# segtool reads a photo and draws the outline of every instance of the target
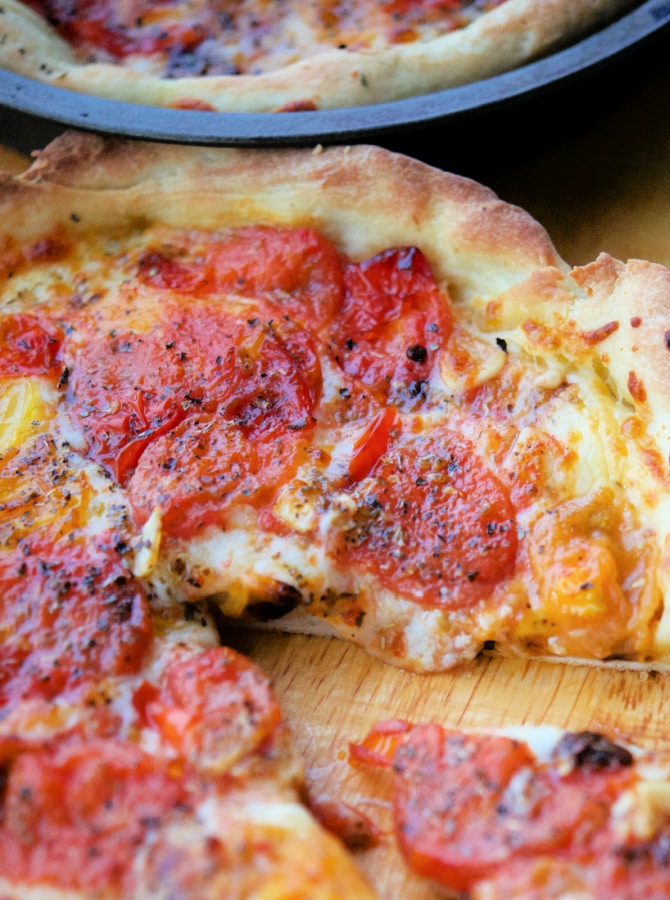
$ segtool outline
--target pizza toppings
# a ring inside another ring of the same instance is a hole
[[[57,328],[38,317],[26,314],[18,314],[4,318],[0,324],[0,378],[16,377],[31,375],[46,375],[62,371],[62,365],[56,360],[62,339]]]
[[[158,764],[154,757],[131,745],[114,739],[83,741],[68,737],[40,746],[0,746],[5,787],[3,794],[0,834],[3,845],[3,876],[33,884],[57,884],[64,890],[106,891],[111,896],[130,895],[133,891],[132,870],[137,850],[173,820],[182,820],[193,813],[193,798],[186,782],[176,768]]]
[[[641,884],[653,891],[667,878],[669,858],[659,850],[670,840],[670,810],[658,816],[651,832],[642,836],[622,832],[621,818],[634,818],[635,797],[648,790],[662,790],[658,772],[650,775],[629,749],[595,733],[554,733],[522,728],[509,736],[504,733],[460,732],[433,724],[416,726],[402,721],[379,723],[360,743],[351,745],[350,758],[354,763],[392,767],[394,827],[399,846],[410,868],[454,891],[468,892],[468,896],[502,899],[522,895],[545,900],[562,897],[567,886],[579,890],[582,897],[632,897]]]
[[[100,716],[94,706],[81,724],[46,738],[0,737],[0,837],[3,849],[0,877],[39,889],[54,886],[66,891],[94,892],[106,897],[135,896],[145,888],[162,889],[165,879],[185,896],[221,897],[221,884],[236,884],[234,896],[246,896],[269,880],[282,883],[281,843],[287,839],[278,823],[265,827],[251,818],[239,830],[229,824],[236,818],[244,819],[244,803],[270,801],[284,806],[288,834],[293,810],[289,790],[282,785],[286,732],[276,701],[263,675],[249,662],[230,649],[218,648],[193,653],[183,648],[157,681],[141,681],[134,690],[132,707],[114,718]],[[229,823],[216,821],[216,809],[224,817],[229,806]],[[262,779],[277,778],[271,792]],[[114,704],[119,682],[107,702]]]
[[[356,512],[335,553],[363,568],[374,571],[382,583],[400,590],[418,602],[447,609],[469,604],[484,596],[488,597],[502,581],[513,573],[517,547],[514,513],[504,486],[483,465],[471,443],[448,428],[436,428],[419,434],[409,429],[385,444],[367,477],[359,481],[349,493],[356,503]]]
[[[0,667],[0,706],[12,707],[22,700],[36,697],[51,700],[73,690],[79,694],[97,684],[103,676],[128,674],[138,671],[151,644],[152,631],[145,588],[132,577],[113,548],[104,549],[111,535],[99,535],[101,547],[69,543],[67,539],[55,539],[52,529],[47,528],[38,536],[19,540],[12,551],[0,554],[0,577],[3,587],[0,609],[0,628],[3,634],[3,652]]]
[[[653,530],[642,527],[631,503],[615,485],[573,494],[566,487],[578,463],[569,422],[581,398],[576,385],[537,384],[517,347],[531,322],[546,329],[538,311],[520,322],[518,336],[473,335],[418,246],[391,247],[356,261],[316,230],[258,225],[216,230],[175,229],[162,225],[99,245],[112,279],[78,264],[69,289],[64,274],[75,251],[61,230],[54,231],[56,258],[36,256],[36,267],[60,266],[58,277],[41,303],[3,318],[6,405],[25,403],[22,430],[5,435],[6,447],[67,417],[66,468],[94,464],[127,501],[125,529],[143,529],[141,542],[119,538],[132,548],[127,567],[190,600],[214,595],[228,614],[278,619],[303,607],[370,641],[392,660],[407,658],[409,620],[375,634],[374,617],[390,601],[445,615],[439,642],[474,649],[490,641],[536,653],[638,659],[650,651],[660,603],[659,587],[651,576],[657,552]],[[78,476],[67,484],[68,500],[91,493]],[[49,404],[30,400],[49,386]],[[567,422],[566,433],[555,433],[558,420]]]
[[[345,372],[366,385],[381,402],[402,403],[407,406],[421,396],[436,362],[439,351],[443,349],[452,329],[452,315],[443,293],[439,291],[427,261],[416,247],[390,250],[357,264],[348,264],[344,274],[344,305],[335,323],[336,354]]]
[[[147,723],[160,731],[166,743],[188,759],[196,760],[199,766],[210,772],[230,771],[239,761],[260,751],[268,754],[272,751],[275,734],[281,722],[280,709],[264,677],[252,664],[228,648],[216,648],[172,666],[168,672],[164,689],[148,702],[144,696],[143,714]]]
[[[641,373],[645,353],[605,372],[628,328],[629,310],[580,310],[598,297],[582,296],[540,240],[541,274],[515,256],[507,269],[502,252],[479,279],[491,243],[480,244],[495,199],[458,180],[434,228],[413,208],[397,229],[378,218],[342,240],[317,198],[292,228],[276,212],[277,169],[272,169],[272,201],[249,214],[236,183],[229,223],[209,206],[208,227],[155,224],[164,177],[177,179],[179,216],[195,193],[152,159],[150,186],[130,189],[140,159],[115,144],[114,171],[125,190],[104,195],[114,209],[107,225],[93,173],[84,188],[48,182],[48,164],[12,188],[31,201],[46,188],[68,201],[67,229],[5,240],[6,301],[0,321],[0,638],[0,839],[9,861],[0,875],[27,879],[30,889],[131,896],[164,888],[182,896],[261,896],[266,885],[298,886],[331,885],[340,857],[319,840],[313,853],[314,822],[296,802],[300,770],[288,751],[288,732],[265,677],[237,653],[219,646],[230,616],[289,617],[289,628],[312,615],[388,660],[418,670],[443,669],[498,644],[505,651],[656,662],[663,638],[664,517],[663,427],[653,419],[654,373]],[[380,725],[350,752],[353,760],[393,770],[396,827],[403,854],[418,872],[478,898],[574,892],[642,885],[651,894],[667,874],[670,828],[665,775],[641,770],[638,753],[591,732],[567,735],[544,751],[513,733],[486,735],[394,720]],[[316,813],[352,845],[375,841],[376,828],[345,805],[315,801]],[[353,200],[351,182],[335,206],[343,221]],[[526,220],[513,244],[533,244]],[[260,155],[251,155],[254,183],[263,176]],[[288,154],[281,176],[290,178],[298,158]],[[132,215],[120,216],[126,196],[133,197]],[[207,195],[204,163],[196,191]],[[306,192],[315,191],[312,156]],[[633,353],[644,347],[640,324]],[[160,213],[174,222],[175,206]]]
[[[360,4],[315,0],[308,4],[284,3],[277,10],[269,3],[250,0],[235,6],[224,3],[191,2],[186,9],[172,2],[151,3],[146,0],[136,0],[121,7],[106,0],[27,0],[29,6],[42,16],[87,60],[111,60],[118,64],[128,64],[135,60],[150,59],[162,76],[171,79],[193,76],[252,74],[269,71],[327,49],[371,49],[383,40],[389,44],[413,42],[464,28],[505,0],[424,0],[417,2],[390,0]]]

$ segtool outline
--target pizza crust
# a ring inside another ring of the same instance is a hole
[[[0,12],[0,64],[9,70],[65,89],[114,100],[159,107],[169,107],[197,100],[220,112],[271,112],[295,104],[327,109],[375,104],[429,93],[491,77],[548,54],[605,23],[635,5],[634,0],[582,0],[568,5],[562,0],[509,0],[478,18],[465,28],[429,39],[359,51],[345,49],[320,52],[272,72],[254,75],[191,77],[171,79],[109,63],[84,61],[39,17],[17,0],[6,0]]]
[[[437,277],[457,300],[469,301],[474,296],[498,295],[544,268],[568,272],[545,230],[524,211],[499,199],[493,191],[465,177],[437,170],[413,159],[372,146],[315,148],[311,151],[283,149],[273,151],[164,145],[109,139],[70,132],[39,153],[18,187],[9,187],[9,206],[19,203],[29,209],[36,196],[44,203],[44,215],[56,222],[71,209],[82,219],[69,227],[84,232],[84,215],[89,226],[102,227],[141,220],[181,227],[240,227],[261,222],[281,226],[300,226],[318,229],[352,257],[362,259],[388,247],[420,243]],[[22,240],[45,227],[45,222],[26,216],[19,234]],[[105,191],[105,204],[99,203],[99,191]]]

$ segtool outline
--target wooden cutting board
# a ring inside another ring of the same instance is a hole
[[[351,803],[388,831],[390,823],[386,774],[358,770],[347,764],[348,741],[362,738],[377,720],[396,717],[469,726],[547,723],[569,728],[601,730],[652,747],[670,747],[670,680],[663,676],[511,660],[481,659],[456,671],[434,676],[414,676],[381,664],[355,648],[335,640],[239,632],[232,635],[233,645],[257,661],[273,682],[306,763],[309,787],[314,795],[336,797]],[[592,260],[603,249],[620,258],[640,257],[670,264],[670,84],[670,73],[658,76],[624,101],[617,109],[571,137],[568,122],[557,123],[557,146],[531,161],[493,173],[487,182],[505,199],[523,206],[545,225],[565,259],[576,265]],[[358,853],[359,864],[384,900],[433,900],[440,894],[408,873],[390,837],[375,849]]]

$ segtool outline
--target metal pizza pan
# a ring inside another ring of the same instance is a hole
[[[512,71],[468,85],[408,99],[367,106],[320,111],[246,114],[175,110],[112,101],[61,89],[0,69],[0,139],[25,153],[42,144],[67,126],[106,134],[180,143],[237,146],[277,146],[372,141],[405,149],[408,142],[413,154],[431,161],[430,144],[441,143],[440,158],[451,153],[443,144],[455,135],[462,152],[470,152],[491,129],[491,122],[501,116],[507,134],[511,134],[510,117],[514,117],[515,133],[523,140],[525,131],[536,136],[543,130],[542,118],[549,110],[554,117],[558,103],[575,113],[586,104],[602,104],[619,93],[653,62],[661,43],[670,44],[670,0],[647,0],[626,15],[566,49]]]

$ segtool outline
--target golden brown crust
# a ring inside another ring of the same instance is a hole
[[[38,17],[16,0],[6,0],[0,16],[0,64],[20,74],[72,90],[116,100],[155,106],[174,106],[185,99],[202,101],[219,112],[273,112],[288,104],[309,102],[320,109],[366,105],[428,93],[493,76],[550,52],[634,6],[636,0],[582,0],[568,5],[562,0],[508,0],[462,29],[429,39],[360,51],[338,50],[320,52],[278,70],[257,75],[214,76],[168,79],[105,63],[82,63],[68,45]]]
[[[12,148],[0,145],[0,173],[18,174],[27,169],[30,165],[30,159]]]
[[[317,148],[313,151],[259,151],[125,142],[69,132],[44,150],[21,180],[31,191],[52,199],[58,215],[64,211],[62,204],[76,206],[79,216],[96,225],[139,218],[187,227],[240,226],[261,221],[279,225],[307,225],[322,231],[352,256],[362,258],[389,246],[419,243],[441,279],[448,279],[457,296],[468,296],[473,289],[473,272],[478,272],[477,292],[488,278],[491,290],[499,293],[539,268],[554,267],[567,271],[544,229],[525,212],[500,200],[493,192],[469,179],[434,169],[412,159],[371,146]],[[107,191],[107,203],[100,205],[96,192]],[[374,203],[370,203],[370,187],[374,192]]]

